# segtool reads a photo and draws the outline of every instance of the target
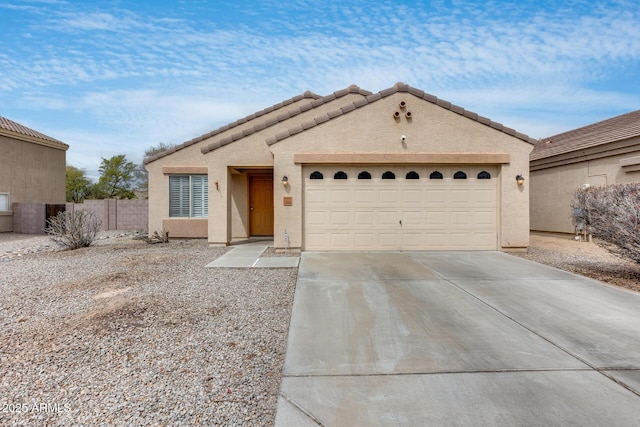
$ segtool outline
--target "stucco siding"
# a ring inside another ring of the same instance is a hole
[[[10,203],[37,203],[60,204],[65,202],[66,168],[66,151],[33,143],[16,140],[0,135],[0,180],[0,192],[10,192]]]
[[[0,193],[8,193],[10,206],[16,203],[30,203],[61,204],[65,203],[66,169],[66,150],[60,149],[25,141],[17,140],[0,134]],[[0,223],[0,231],[4,232],[13,230],[13,219],[9,210],[3,214]]]
[[[233,178],[231,168],[236,170],[253,169],[273,169],[274,179],[277,183],[283,175],[274,168],[273,154],[265,142],[268,137],[287,129],[304,123],[312,119],[363,97],[359,94],[349,94],[332,101],[318,106],[286,120],[279,125],[271,126],[205,154],[208,163],[210,183],[218,182],[218,190],[210,185],[209,214],[209,242],[215,244],[227,244],[235,237],[247,237],[248,210],[246,208],[246,197],[242,197],[246,190],[237,190],[229,180]],[[274,199],[275,212],[278,208],[278,199]],[[242,183],[236,180],[236,184],[246,186],[246,181]],[[229,231],[228,220],[233,224]]]
[[[543,169],[531,171],[531,230],[567,233],[573,233],[575,229],[571,204],[575,192],[583,187],[583,185],[597,186],[633,182],[640,182],[640,171],[625,171],[621,165],[621,161],[632,157],[640,156],[640,147],[634,151],[628,151],[623,154],[614,155]],[[532,162],[534,170],[537,162]]]
[[[528,158],[532,145],[406,93],[397,93],[372,104],[290,137],[271,146],[275,156],[274,173],[276,177],[287,174],[290,183],[289,187],[275,186],[275,246],[283,246],[284,229],[288,231],[291,247],[302,245],[303,181],[301,165],[293,162],[294,153],[351,153],[355,152],[398,153],[510,153],[510,163],[502,166],[499,176],[499,202],[501,206],[499,231],[501,248],[516,248],[528,246],[529,212],[528,195],[528,183],[519,189],[514,179],[519,172],[528,176]],[[413,116],[408,121],[403,115],[399,120],[392,118],[400,101],[405,101]],[[286,196],[293,197],[293,206],[283,206],[282,199]],[[406,136],[405,142],[400,141],[402,134]]]

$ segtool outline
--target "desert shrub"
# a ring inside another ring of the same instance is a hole
[[[593,235],[601,245],[613,253],[640,263],[640,183],[630,183],[599,187],[576,191],[572,206],[582,218],[587,232]]]
[[[45,231],[50,237],[54,241],[59,245],[70,250],[89,246],[94,242],[101,227],[101,221],[96,217],[94,213],[89,211],[80,210],[73,212],[60,212],[57,216],[49,218]]]
[[[147,239],[147,243],[153,244],[160,243],[168,243],[169,241],[169,231],[163,229],[160,231],[156,230],[152,235],[152,236]]]

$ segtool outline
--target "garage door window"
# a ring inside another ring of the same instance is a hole
[[[477,179],[491,179],[491,176],[489,172],[485,171],[482,171],[478,174]]]
[[[348,179],[348,177],[346,173],[342,171],[339,171],[334,174],[334,179],[337,180],[344,180]]]
[[[411,171],[406,174],[406,179],[409,180],[417,180],[419,179],[419,175],[418,173],[414,171]]]
[[[323,179],[323,175],[322,173],[318,171],[315,171],[310,174],[310,179],[315,180],[321,180]]]
[[[387,171],[382,174],[382,179],[394,179],[396,178],[394,173],[390,171]]]
[[[465,172],[459,171],[454,174],[454,179],[463,179],[461,180],[467,179],[467,176]]]
[[[365,179],[369,180],[372,178],[370,173],[366,171],[359,172],[358,179]]]
[[[432,180],[436,179],[441,180],[443,179],[443,175],[442,173],[438,171],[435,171],[430,174],[429,178]]]

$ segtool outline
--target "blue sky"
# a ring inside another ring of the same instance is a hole
[[[421,1],[325,0],[112,1],[0,0],[0,115],[68,143],[67,163],[87,170],[95,179],[101,158],[123,153],[136,163],[141,161],[144,150],[161,142],[180,143],[308,90],[323,96],[353,84],[375,93],[401,81],[538,139],[640,108],[640,4],[639,0],[571,1],[550,0],[486,1],[428,0]]]

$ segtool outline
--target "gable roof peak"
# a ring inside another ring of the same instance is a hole
[[[537,140],[497,122],[491,120],[476,113],[467,110],[450,102],[440,99],[435,96],[401,82],[397,82],[394,86],[382,90],[375,94],[371,94],[362,99],[346,105],[335,111],[331,111],[324,115],[316,118],[305,129],[320,125],[341,116],[390,96],[399,92],[405,92],[445,109],[509,135],[533,145]],[[288,131],[282,132],[266,140],[267,145],[272,145],[297,133],[297,129],[293,129],[295,132]]]

